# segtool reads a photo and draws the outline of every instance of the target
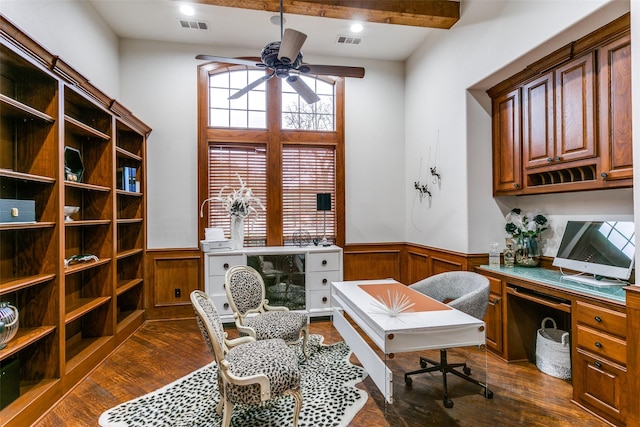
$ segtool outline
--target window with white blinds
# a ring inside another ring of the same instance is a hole
[[[336,166],[335,149],[330,147],[284,146],[282,155],[283,207],[283,235],[285,244],[292,244],[294,234],[298,232],[308,232],[312,238],[321,238],[325,236],[324,221],[326,213],[326,238],[331,242],[335,242],[335,210]],[[328,211],[317,211],[316,197],[317,193],[330,193],[332,210]]]
[[[319,102],[308,106],[287,83],[275,78],[266,81],[234,100],[227,99],[248,83],[263,75],[264,71],[227,64],[211,63],[199,65],[198,94],[199,154],[199,200],[217,196],[224,187],[223,195],[240,186],[237,173],[267,209],[257,216],[252,214],[245,221],[245,246],[275,246],[299,243],[296,237],[301,232],[307,232],[311,238],[327,238],[330,242],[344,245],[344,78],[304,76],[304,81],[320,98]],[[231,219],[220,202],[210,201],[204,210],[200,227],[219,227],[230,237]],[[320,192],[331,194],[331,211],[317,211],[317,196]]]
[[[240,187],[239,176],[246,185],[261,202],[265,205],[267,196],[266,181],[266,158],[265,145],[249,145],[243,146],[232,144],[216,144],[209,147],[209,197],[214,197],[220,194],[224,197],[232,191]],[[258,215],[251,214],[245,222],[245,246],[264,246],[266,242],[266,213],[257,206],[253,206],[258,209]],[[210,201],[208,207],[209,227],[216,227],[223,228],[226,236],[230,236],[230,217],[221,207],[221,203],[217,201]]]

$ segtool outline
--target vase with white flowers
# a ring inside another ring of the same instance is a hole
[[[516,243],[515,261],[517,265],[528,267],[534,267],[538,265],[540,256],[539,237],[542,232],[547,229],[548,220],[545,216],[539,213],[524,213],[518,208],[513,208],[506,216],[506,220],[505,231],[512,236]]]
[[[236,189],[226,186],[222,187],[217,196],[211,198],[210,200],[218,201],[222,203],[222,207],[228,214],[231,219],[231,239],[233,240],[235,249],[241,249],[244,243],[245,223],[245,219],[251,215],[254,215],[254,222],[259,213],[257,207],[264,211],[265,209],[259,198],[254,195],[251,189],[247,186],[238,173],[235,173],[240,183],[240,187]]]

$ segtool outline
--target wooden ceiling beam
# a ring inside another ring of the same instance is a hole
[[[460,19],[460,5],[459,1],[423,0],[284,0],[283,5],[283,13],[312,16],[399,25],[446,29],[450,28]],[[190,2],[226,7],[260,10],[271,12],[280,12],[280,0],[190,0]]]

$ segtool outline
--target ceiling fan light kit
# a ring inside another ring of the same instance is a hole
[[[229,97],[229,99],[237,99],[274,76],[286,80],[291,87],[309,104],[317,102],[321,99],[315,93],[299,76],[304,74],[319,75],[327,75],[339,77],[346,77],[363,78],[365,73],[364,68],[358,67],[304,64],[301,49],[308,35],[292,29],[284,29],[284,18],[282,14],[282,0],[280,6],[280,15],[277,21],[275,15],[270,18],[271,22],[279,22],[281,27],[281,40],[269,43],[261,51],[261,63],[244,59],[221,57],[201,54],[196,56],[196,59],[206,60],[223,63],[251,66],[270,70],[271,72],[249,84]]]

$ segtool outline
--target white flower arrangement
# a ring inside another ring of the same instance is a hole
[[[387,299],[380,295],[377,296],[375,301],[371,303],[374,309],[373,313],[380,314],[385,314],[395,318],[402,313],[415,311],[411,308],[416,304],[411,302],[411,301],[406,295],[399,292],[397,290],[392,294],[391,290],[387,290]]]
[[[546,217],[539,213],[522,213],[521,209],[517,208],[513,208],[506,216],[506,222],[505,231],[515,238],[522,237],[529,237],[536,238],[541,233],[548,228],[547,225],[548,221]]]
[[[254,196],[251,189],[246,185],[238,173],[236,174],[240,184],[240,188],[234,189],[229,186],[222,187],[217,196],[212,197],[204,201],[201,206],[201,217],[204,215],[202,209],[207,201],[217,201],[221,202],[223,209],[227,212],[230,217],[237,217],[244,219],[252,214],[258,214],[257,206],[263,211],[266,209],[258,197]],[[228,194],[224,195],[227,190],[231,190]]]

